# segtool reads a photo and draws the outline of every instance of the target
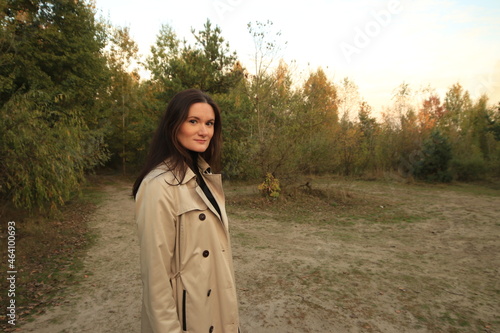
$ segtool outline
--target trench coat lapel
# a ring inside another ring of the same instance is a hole
[[[220,174],[213,174],[210,172],[210,168],[207,162],[200,156],[198,161],[200,172],[217,203],[221,212],[221,216],[207,197],[199,185],[197,184],[195,179],[196,177],[195,173],[188,167],[183,183],[187,183],[191,181],[195,181],[195,190],[198,195],[203,201],[207,206],[221,222],[227,233],[228,221],[225,206],[225,199],[222,188],[222,180]]]
[[[196,187],[196,191],[197,193],[210,210],[211,211],[223,222],[222,218],[217,211],[210,201],[206,196],[201,187],[197,185]]]
[[[219,207],[222,216],[221,217],[215,208],[208,199],[203,191],[200,186],[196,186],[196,190],[212,212],[220,219],[220,220],[226,229],[228,225],[226,210],[225,207],[225,200],[222,188],[221,174],[214,174],[204,173],[202,175],[210,191],[214,197]]]

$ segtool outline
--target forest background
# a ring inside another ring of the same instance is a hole
[[[0,31],[0,199],[5,204],[28,210],[56,211],[76,193],[85,180],[85,174],[107,167],[134,176],[144,160],[152,134],[167,103],[176,92],[189,88],[199,88],[212,95],[221,108],[223,120],[223,174],[225,179],[261,181],[275,177],[285,186],[299,175],[336,174],[374,179],[395,173],[398,177],[436,182],[465,181],[498,177],[500,173],[500,104],[484,95],[474,100],[459,82],[449,87],[444,97],[431,88],[416,90],[404,82],[394,89],[391,105],[382,111],[373,109],[359,94],[356,84],[348,77],[334,83],[321,68],[311,72],[305,80],[298,80],[294,75],[295,68],[279,58],[280,48],[284,43],[270,21],[248,23],[248,31],[255,44],[254,63],[243,64],[225,40],[222,31],[208,20],[192,31],[194,42],[190,44],[169,25],[163,25],[147,59],[140,61],[136,44],[127,28],[114,26],[99,17],[91,1],[40,1],[8,0],[0,2],[1,21]],[[147,79],[139,76],[145,69],[152,74]]]

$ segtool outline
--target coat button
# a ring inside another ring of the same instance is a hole
[[[203,257],[205,257],[205,258],[209,256],[209,252],[210,251],[207,250],[203,251]]]
[[[212,333],[214,329],[214,328],[212,325],[209,329],[209,333]]]
[[[202,214],[199,215],[199,219],[202,221],[204,221],[206,219],[206,215],[202,213]]]
[[[211,289],[209,289],[207,295],[207,297],[209,297],[211,293]]]

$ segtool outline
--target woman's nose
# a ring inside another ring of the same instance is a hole
[[[209,133],[208,132],[207,128],[203,123],[200,127],[199,132],[200,135],[205,136]]]

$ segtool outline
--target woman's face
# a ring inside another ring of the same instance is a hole
[[[211,139],[214,133],[215,114],[212,107],[206,103],[195,103],[190,106],[187,118],[180,127],[177,136],[179,143],[185,148],[192,151],[201,153],[207,150]]]

